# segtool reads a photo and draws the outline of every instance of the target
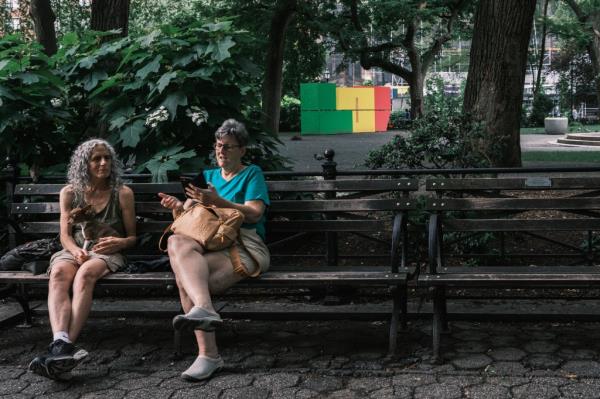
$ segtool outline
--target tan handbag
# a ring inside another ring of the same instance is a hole
[[[229,247],[235,242],[239,234],[239,230],[244,220],[244,216],[240,211],[230,208],[220,208],[207,206],[197,203],[180,214],[171,225],[166,228],[159,242],[159,249],[165,253],[168,249],[162,247],[163,238],[170,232],[187,236],[199,242],[206,250],[213,251],[221,250]]]
[[[237,241],[244,248],[243,242],[238,240],[240,228],[244,220],[244,215],[240,211],[230,208],[220,208],[207,206],[197,203],[177,216],[174,222],[166,228],[161,237],[159,243],[159,248],[162,252],[166,252],[167,248],[162,249],[162,243],[165,236],[170,232],[187,236],[199,242],[206,250],[213,251],[218,251],[229,247],[230,251],[231,259],[235,272],[245,277],[256,277],[260,272],[260,270],[250,276],[242,264],[236,244]],[[248,252],[255,262],[257,260]]]

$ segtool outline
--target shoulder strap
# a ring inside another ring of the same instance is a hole
[[[231,245],[230,250],[230,254],[231,260],[235,273],[244,277],[258,277],[261,271],[260,268],[260,264],[256,258],[252,254],[245,246],[240,236],[238,240]],[[237,247],[238,244],[245,250],[256,264],[258,269],[252,274],[248,274],[247,270],[243,265],[240,258],[239,251]]]

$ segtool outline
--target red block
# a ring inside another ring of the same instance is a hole
[[[390,87],[379,86],[374,87],[375,103],[375,110],[379,111],[380,110],[391,111],[391,91]]]
[[[376,110],[375,113],[375,130],[383,132],[387,130],[390,117],[391,111],[387,110],[388,111],[382,110]]]

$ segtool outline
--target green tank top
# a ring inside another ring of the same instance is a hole
[[[107,224],[117,231],[120,237],[125,237],[125,230],[119,200],[119,194],[118,190],[114,190],[105,208],[95,215],[94,219],[101,223]],[[78,246],[82,247],[85,241],[80,226],[73,226],[73,237]],[[75,204],[75,199],[72,207],[79,207],[87,205],[83,199],[80,204]],[[88,246],[90,248],[96,243],[92,241],[92,244]]]

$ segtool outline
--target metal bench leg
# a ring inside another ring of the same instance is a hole
[[[449,334],[450,332],[449,323],[448,325],[447,309],[446,292],[445,288],[440,288],[440,295],[442,324],[442,331],[440,331],[444,334]]]
[[[442,317],[443,309],[442,293],[439,288],[434,288],[433,303],[432,337],[432,363],[439,364],[441,361],[440,355],[441,337],[441,331],[443,323]]]
[[[392,356],[395,354],[397,346],[398,325],[399,317],[399,313],[401,306],[401,294],[398,288],[395,286],[392,290],[393,307],[392,312],[390,323],[389,338],[389,343],[388,356]]]
[[[182,357],[181,333],[181,331],[179,330],[174,330],[174,358],[177,359],[181,359]]]
[[[32,312],[29,303],[27,292],[24,286],[20,285],[17,289],[16,293],[13,294],[13,296],[18,303],[19,303],[22,308],[24,313],[25,319],[24,323],[18,325],[18,327],[23,328],[31,328],[33,325],[32,316]]]
[[[407,300],[408,298],[407,287],[406,285],[400,288],[401,300],[401,309],[402,313],[401,324],[401,330],[403,331],[407,331]]]

